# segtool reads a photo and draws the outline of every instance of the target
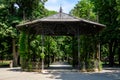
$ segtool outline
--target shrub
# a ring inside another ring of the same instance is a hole
[[[89,73],[89,71],[94,71],[95,66],[94,61],[93,59],[88,59],[85,63],[86,67],[86,69]]]

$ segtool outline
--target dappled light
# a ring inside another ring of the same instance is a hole
[[[0,80],[120,80],[120,0],[66,0],[60,1],[62,0],[0,0]],[[48,10],[46,3],[50,1],[55,4],[53,10]],[[59,9],[55,12],[54,9]],[[57,3],[60,4],[58,8]],[[68,14],[68,10],[70,10],[69,12]]]

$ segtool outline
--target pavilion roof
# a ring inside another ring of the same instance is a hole
[[[17,28],[20,30],[24,29],[22,28],[27,28],[29,31],[29,33],[34,34],[40,34],[44,33],[46,35],[73,35],[77,34],[77,30],[81,31],[80,32],[80,34],[94,34],[100,32],[104,27],[105,29],[105,25],[95,22],[87,20],[81,18],[77,18],[68,14],[61,12],[58,13],[51,16],[46,17],[39,19],[27,22],[26,23],[17,25]]]

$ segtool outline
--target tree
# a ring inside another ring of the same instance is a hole
[[[26,19],[31,20],[37,18],[38,16],[41,17],[39,16],[43,17],[45,15],[45,11],[44,4],[47,0],[25,0],[27,1],[21,0],[16,0],[16,3],[19,7],[19,13],[20,17],[22,17]]]
[[[119,64],[120,67],[120,41],[119,43],[120,39],[120,14],[119,15],[118,13],[117,22],[118,20],[118,27],[116,28],[116,32],[118,40],[118,51],[117,51]],[[118,12],[119,14],[120,13],[120,2],[119,0],[117,0],[117,1],[117,7],[116,7],[118,10]]]
[[[10,44],[9,46],[9,41],[11,41],[10,35],[14,35],[12,32],[12,27],[8,27],[6,24],[2,23],[0,23],[0,39],[1,37],[0,42],[1,42],[0,45],[0,59],[4,60],[5,59],[12,59],[7,57],[12,55],[10,54],[12,53],[10,50],[11,48]],[[11,53],[6,53],[8,52],[10,51],[10,52]],[[9,39],[9,40],[8,41],[8,39]],[[6,57],[5,58],[5,56],[6,56]]]
[[[17,63],[17,59],[16,58],[18,57],[17,44],[18,46],[18,34],[19,34],[17,30],[16,29],[16,25],[21,22],[22,22],[22,19],[25,18],[27,19],[25,20],[29,19],[33,19],[34,18],[41,17],[39,18],[44,17],[42,16],[46,14],[45,13],[46,9],[44,7],[44,3],[48,0],[25,0],[27,1],[21,0],[1,0],[0,3],[0,12],[1,10],[0,17],[0,23],[1,21],[0,25],[1,27],[0,32],[3,37],[1,37],[1,42],[4,41],[2,42],[7,42],[7,44],[9,47],[4,48],[9,51],[8,52],[9,53],[13,53],[13,57],[14,55],[13,59],[16,59],[13,62],[14,62],[16,67]],[[3,54],[4,50],[2,50],[2,46],[0,49],[1,49]],[[13,44],[9,43],[9,42],[13,42]],[[14,46],[12,48],[11,44],[12,45]],[[11,51],[13,48],[13,52]],[[3,44],[0,45],[3,46]],[[6,53],[8,51],[4,52]],[[28,4],[29,3],[31,4]],[[40,15],[37,15],[38,14]],[[3,32],[4,31],[6,32]],[[5,46],[5,43],[4,44]]]
[[[25,69],[26,67],[26,63],[28,59],[28,45],[25,43],[28,43],[27,38],[27,34],[26,36],[25,32],[21,32],[19,40],[19,51],[21,58],[21,65],[22,69]]]
[[[1,38],[1,44],[2,42],[7,45],[9,47],[5,47],[5,46],[4,44],[4,49],[6,50],[1,49],[1,51],[6,53],[7,57],[9,55],[10,56],[12,56],[8,54],[7,51],[10,53],[12,53],[11,49],[12,51],[11,47],[13,46],[11,46],[12,44],[8,42],[12,42],[12,37],[13,39],[16,35],[14,27],[15,27],[16,23],[18,23],[18,22],[15,17],[14,19],[13,16],[12,17],[9,11],[9,8],[6,2],[4,0],[2,3],[1,1],[0,8],[0,12],[1,10],[0,17],[0,22],[1,30],[0,28]],[[2,55],[3,56],[6,54]],[[8,58],[11,59],[13,58]]]
[[[119,20],[118,22],[119,14],[119,10],[118,6],[119,2],[118,0],[101,0],[103,1],[97,0],[93,0],[94,6],[95,4],[95,9],[98,14],[99,20],[99,22],[105,24],[107,26],[105,30],[103,32],[101,36],[101,40],[102,38],[101,42],[103,45],[106,44],[108,44],[109,48],[109,65],[112,66],[114,65],[114,56],[116,52],[116,48],[117,50],[119,43],[118,45],[119,41],[119,29],[118,31],[119,25]]]
[[[81,65],[81,69],[82,69],[86,70],[85,69],[89,71],[90,70],[94,70],[95,68],[100,70],[100,65],[97,65],[100,64],[99,57],[99,46],[98,48],[99,40],[99,34],[89,34],[87,35],[81,35],[80,38],[80,43],[81,41],[80,46],[80,57]],[[78,2],[75,6],[70,12],[70,14],[71,14],[78,17],[94,21],[97,21],[97,15],[96,17],[97,12],[94,11],[95,7],[93,3],[94,2],[92,2],[89,0],[82,0]],[[97,63],[98,61],[98,64],[95,64]]]
[[[74,15],[74,16],[86,19],[94,21],[96,21],[96,15],[95,14],[97,13],[93,12],[94,8],[94,7],[93,3],[89,0],[82,0],[78,2],[75,6],[70,12],[70,14]]]

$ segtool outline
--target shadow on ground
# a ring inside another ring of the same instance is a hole
[[[116,70],[114,71],[115,70],[112,71],[108,72],[110,71],[106,72],[108,71],[104,72],[100,72],[96,73],[91,72],[93,73],[88,72],[90,73],[75,72],[69,72],[71,71],[63,72],[56,72],[58,71],[54,72],[55,71],[48,73],[52,75],[48,77],[50,78],[60,80],[120,80],[120,70]]]
[[[110,68],[108,67],[103,69],[103,71],[99,72],[83,72],[85,73],[81,72],[77,72],[79,71],[73,68],[72,67],[72,66],[66,63],[60,63],[56,62],[58,63],[53,63],[52,66],[51,64],[49,68],[45,69],[45,73],[34,73],[32,74],[37,75],[39,74],[46,75],[44,76],[50,80],[120,80],[120,68]],[[8,70],[10,71],[17,72],[21,72],[21,69],[19,68],[12,68]]]
[[[100,72],[83,72],[85,73],[81,72],[77,72],[79,71],[73,68],[71,67],[73,66],[65,67],[62,65],[68,65],[70,64],[64,63],[63,62],[61,66],[58,66],[59,63],[55,64],[57,63],[52,64],[48,70],[49,71],[46,75],[50,74],[52,76],[49,76],[50,79],[65,80],[120,80],[120,68],[104,68],[104,70]],[[63,71],[60,71],[61,70]]]
[[[7,70],[9,71],[18,72],[22,72],[21,68],[19,67],[15,67],[17,68],[11,68]]]

